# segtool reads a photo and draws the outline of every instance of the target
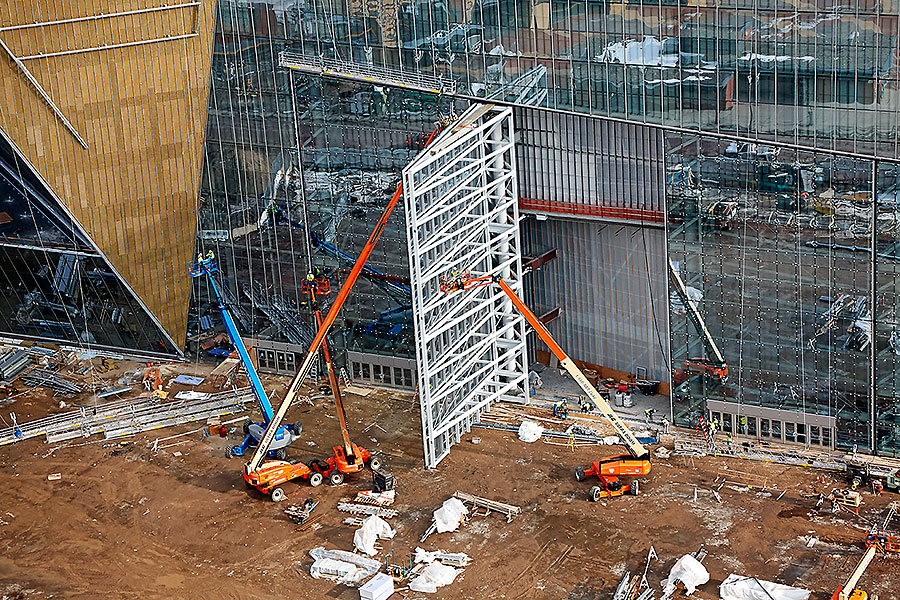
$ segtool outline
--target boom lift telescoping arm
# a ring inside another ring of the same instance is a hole
[[[237,326],[223,297],[218,288],[213,275],[218,269],[217,260],[211,251],[206,257],[199,256],[196,264],[189,274],[196,278],[206,276],[214,293],[229,337],[239,356],[241,362],[247,374],[254,397],[264,417],[263,423],[251,423],[247,429],[248,435],[241,444],[230,449],[232,455],[240,456],[261,437],[263,430],[273,417],[273,411],[261,381],[238,331]],[[277,450],[286,446],[299,437],[301,433],[301,427],[298,423],[287,428],[278,427],[270,450]]]
[[[322,348],[326,364],[330,387],[331,387],[340,426],[345,456],[350,460],[354,460],[355,456],[352,444],[350,440],[342,398],[340,392],[338,378],[331,360],[330,354],[327,342],[323,341]],[[311,300],[316,318],[317,327],[321,327],[323,320],[315,295],[315,291],[311,288],[310,293]]]
[[[383,231],[385,225],[402,194],[403,186],[401,181],[375,227],[320,327],[299,369],[291,382],[282,402],[266,430],[250,462],[245,465],[245,477],[258,469],[276,435],[277,428],[286,415],[288,409],[297,397],[304,381],[310,370],[316,355],[325,337],[357,280]],[[426,142],[426,146],[434,139],[443,126],[438,124]]]
[[[863,555],[855,568],[843,585],[840,586],[834,593],[831,600],[865,600],[869,597],[865,592],[855,588],[858,582],[873,559],[878,546],[870,546]]]
[[[644,459],[649,454],[631,431],[612,409],[608,403],[590,383],[582,372],[557,343],[540,320],[524,303],[506,281],[498,276],[469,277],[468,270],[440,278],[440,290],[446,293],[456,290],[465,290],[497,284],[508,297],[558,359],[560,363],[581,388],[607,420],[611,423],[629,451],[636,458]]]
[[[679,273],[670,259],[668,263],[669,276],[677,294],[684,306],[689,319],[701,336],[707,356],[705,359],[690,359],[689,363],[702,364],[706,373],[724,383],[728,376],[728,366],[722,354],[707,327],[695,303],[688,294]]]

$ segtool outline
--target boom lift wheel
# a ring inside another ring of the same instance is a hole
[[[376,471],[380,469],[382,465],[380,459],[376,457],[372,457],[369,463],[369,466],[371,470]]]
[[[283,490],[279,487],[273,489],[271,493],[271,499],[275,502],[279,502],[285,499],[286,496]]]
[[[589,491],[589,498],[591,502],[596,502],[600,499],[602,490],[599,486],[592,486]]]
[[[329,476],[329,482],[332,486],[336,486],[342,484],[344,479],[344,474],[339,471],[335,470]]]
[[[249,429],[251,422],[250,420],[246,420],[243,422],[242,429],[245,436],[246,436],[250,434],[250,429]]]
[[[585,472],[584,468],[579,466],[580,467],[576,467],[575,472],[575,476],[577,481],[581,482],[585,480],[586,478]]]
[[[635,480],[631,482],[629,489],[629,493],[632,495],[637,496],[639,493],[639,480]]]
[[[275,449],[274,454],[276,459],[281,460],[285,460],[287,456],[286,451],[284,448],[280,448],[276,450]]]
[[[313,472],[309,478],[309,482],[312,487],[316,487],[322,484],[324,480],[324,478],[322,474],[318,472]]]

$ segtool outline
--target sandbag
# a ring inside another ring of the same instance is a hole
[[[536,441],[541,438],[544,428],[533,421],[524,420],[521,424],[518,430],[518,436],[520,440],[531,443]]]

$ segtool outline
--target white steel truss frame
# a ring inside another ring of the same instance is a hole
[[[469,269],[472,276],[495,275],[503,277],[520,295],[522,270],[512,110],[491,105],[474,105],[436,139],[403,172],[404,187],[418,371],[418,387],[426,468],[434,468],[495,400],[528,401],[527,381],[526,322],[499,287],[489,286],[446,294],[439,290],[439,276],[456,269]]]

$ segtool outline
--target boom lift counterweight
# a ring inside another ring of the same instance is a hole
[[[445,293],[461,290],[468,290],[491,285],[496,283],[512,302],[538,334],[541,339],[558,359],[560,364],[578,384],[599,411],[613,426],[630,453],[607,457],[593,463],[588,470],[580,468],[576,469],[576,478],[582,482],[587,476],[596,475],[604,486],[593,486],[590,491],[590,499],[595,501],[601,498],[618,496],[627,492],[638,494],[637,480],[627,485],[619,481],[619,476],[641,476],[649,474],[651,467],[648,457],[648,452],[576,365],[561,348],[537,316],[529,309],[505,280],[498,276],[487,275],[473,278],[468,270],[461,270],[439,277],[440,290]]]

